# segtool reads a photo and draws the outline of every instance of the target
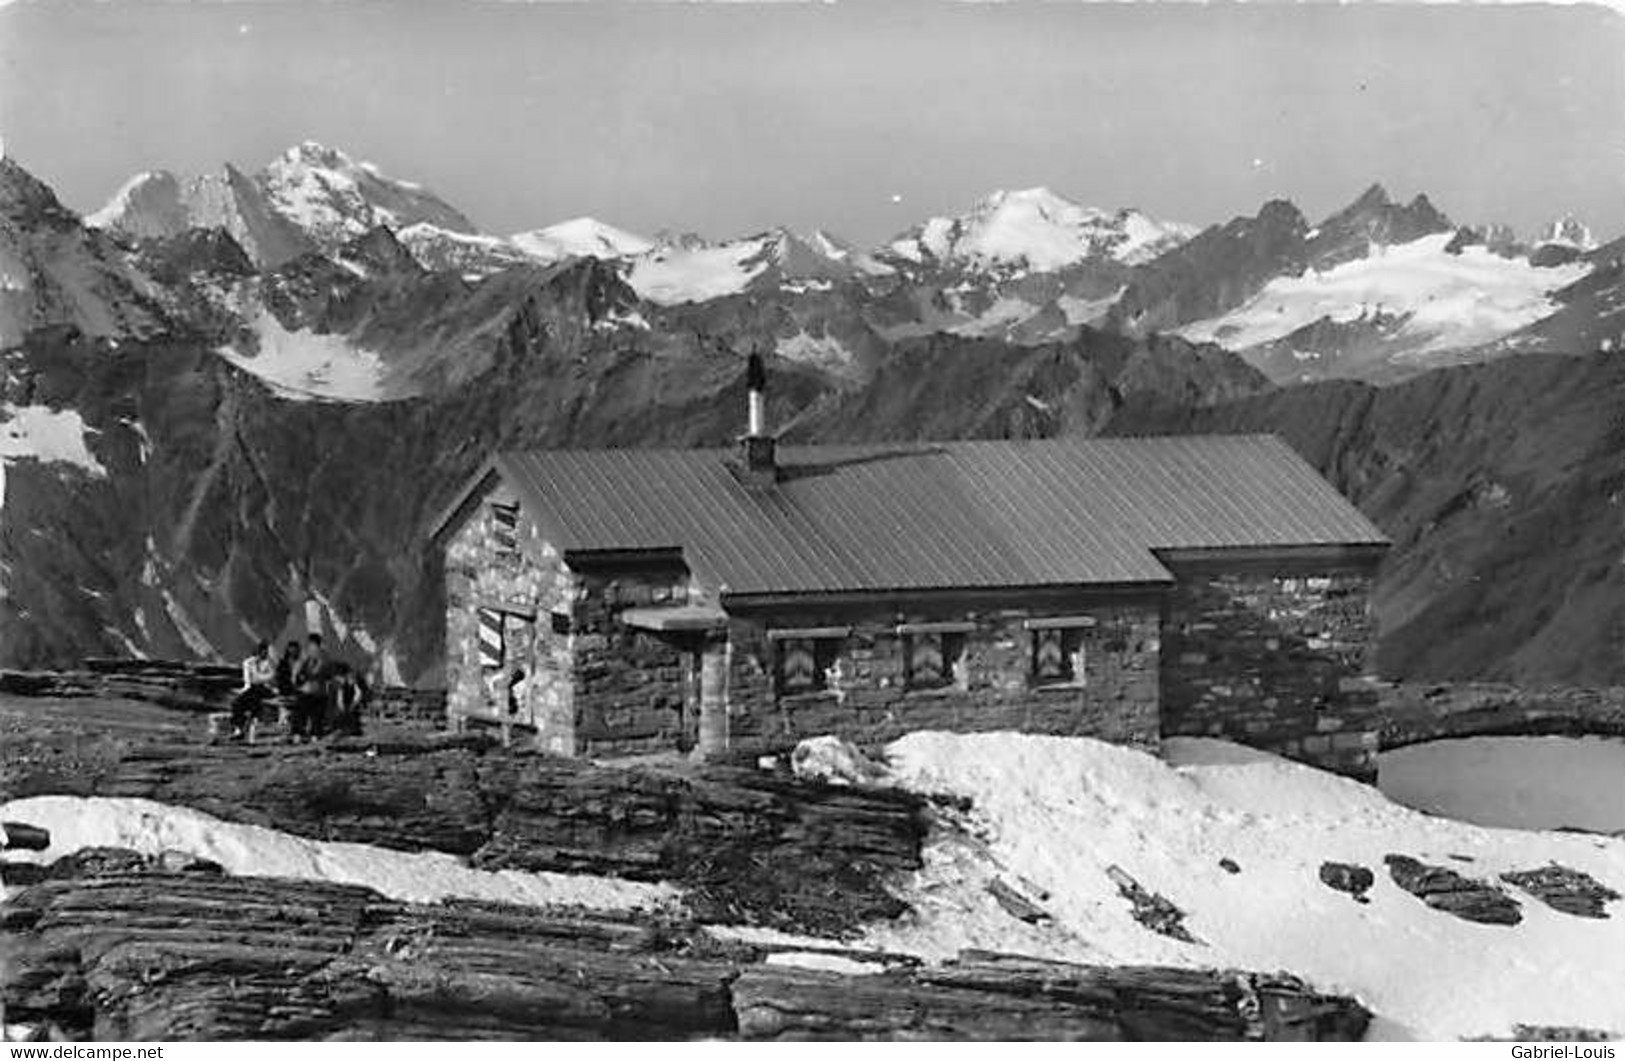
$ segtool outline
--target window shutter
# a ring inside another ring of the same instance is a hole
[[[505,642],[504,631],[504,613],[493,609],[478,608],[479,626],[478,634],[481,667],[487,670],[499,669],[503,666]]]
[[[518,504],[509,504],[491,503],[493,537],[497,552],[502,555],[511,555],[516,553],[518,548],[517,525],[518,521]]]

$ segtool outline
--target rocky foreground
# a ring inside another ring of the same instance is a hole
[[[840,971],[781,964],[773,949],[718,941],[694,921],[468,903],[415,905],[392,902],[363,887],[225,876],[207,864],[163,866],[128,852],[103,850],[64,860],[0,910],[0,938],[10,955],[0,985],[10,1000],[11,1019],[47,1025],[57,1034],[111,1040],[610,1038],[1248,1040],[1359,1038],[1369,1014],[1352,1000],[1317,994],[1292,977],[1223,971],[1097,967],[980,953],[935,968],[886,954],[826,959]]]
[[[840,936],[871,919],[895,917],[905,908],[883,885],[888,878],[917,869],[929,814],[927,801],[909,793],[801,784],[790,775],[735,767],[692,767],[676,761],[635,768],[601,767],[585,761],[506,752],[488,737],[405,737],[334,740],[320,745],[213,745],[198,743],[140,743],[118,748],[63,742],[13,746],[0,766],[0,799],[61,795],[140,798],[314,839],[362,843],[399,851],[439,851],[465,857],[478,869],[583,873],[641,881],[666,881],[684,887],[691,908],[713,920]]]
[[[102,736],[71,723],[82,714],[72,701],[34,701],[59,705],[58,722],[0,731],[0,802],[44,795],[137,797],[312,839],[351,841],[399,851],[448,851],[486,870],[552,871],[676,885],[682,900],[666,909],[625,912],[473,902],[403,903],[362,886],[225,874],[211,862],[109,849],[78,851],[47,866],[14,864],[0,870],[14,894],[0,910],[0,984],[9,1020],[65,1037],[126,1040],[403,1038],[1276,1039],[1359,1038],[1370,1016],[1355,1000],[1319,994],[1291,976],[1220,970],[1094,966],[968,951],[946,964],[840,946],[863,927],[910,915],[894,886],[922,867],[922,846],[937,817],[959,811],[906,791],[813,783],[779,772],[667,762],[615,767],[508,752],[488,740],[416,735],[301,746],[212,745],[170,730]],[[776,929],[828,941],[747,946],[722,926]]]

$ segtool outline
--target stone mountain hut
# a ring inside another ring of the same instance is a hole
[[[467,486],[432,531],[445,553],[447,710],[457,726],[492,725],[556,754],[606,756],[673,750],[709,757],[783,751],[804,737],[832,732],[871,746],[917,729],[1004,730],[1091,736],[1153,750],[1164,735],[1215,735],[1356,772],[1369,765],[1376,735],[1344,731],[1340,713],[1358,688],[1374,638],[1367,593],[1389,541],[1288,446],[1271,436],[1160,437],[779,447],[763,425],[763,373],[752,358],[748,432],[736,449],[500,452]]]

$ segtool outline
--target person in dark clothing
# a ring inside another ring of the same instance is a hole
[[[262,705],[274,695],[275,674],[269,642],[261,641],[252,655],[243,661],[242,668],[243,683],[231,703],[230,724],[233,737],[240,737],[245,733],[252,720],[256,719]]]
[[[289,641],[276,665],[275,676],[275,684],[276,694],[281,697],[293,697],[297,691],[294,676],[300,660],[301,648],[299,641]]]
[[[290,733],[296,739],[322,736],[326,733],[331,663],[323,647],[323,639],[319,633],[311,633],[295,670],[296,699],[291,718]]]
[[[359,736],[362,732],[362,719],[368,692],[364,679],[348,663],[340,662],[334,665],[334,675],[331,685],[331,731],[338,735]]]

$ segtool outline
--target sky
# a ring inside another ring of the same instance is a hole
[[[1089,206],[1142,208],[1161,218],[1204,224],[1254,212],[1269,198],[1289,197],[1315,221],[1379,181],[1398,199],[1424,192],[1458,223],[1505,222],[1527,234],[1562,213],[1574,213],[1605,237],[1625,233],[1625,18],[1602,7],[1301,3],[941,3],[922,0],[851,0],[830,4],[574,3],[252,0],[207,3],[20,0],[0,8],[0,131],[8,154],[53,186],[68,205],[88,213],[138,170],[209,171],[228,161],[252,171],[297,141],[314,139],[429,187],[489,231],[507,234],[586,214],[647,235],[666,228],[724,238],[783,224],[875,244],[932,214],[958,214],[993,189],[1042,185]]]

